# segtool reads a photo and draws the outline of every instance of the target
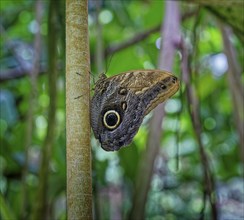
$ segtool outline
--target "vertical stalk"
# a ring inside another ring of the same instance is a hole
[[[222,24],[220,24],[221,29],[222,33],[224,50],[227,57],[229,67],[227,75],[228,84],[230,89],[230,92],[232,97],[233,109],[235,110],[233,115],[234,117],[235,123],[239,137],[240,149],[240,158],[244,164],[244,100],[244,89],[242,84],[241,83],[241,68],[237,60],[238,60],[237,57],[235,49],[232,44],[230,39],[232,35],[232,33],[231,29],[226,26]]]
[[[40,33],[42,14],[42,2],[41,0],[37,0],[35,3],[35,19],[38,25],[39,30],[36,32],[34,42],[34,56],[33,65],[32,69],[30,73],[30,89],[29,106],[27,116],[26,125],[25,140],[24,149],[25,159],[23,168],[22,173],[22,195],[23,199],[22,202],[21,219],[26,219],[28,214],[27,210],[29,205],[28,200],[28,188],[26,184],[26,180],[28,173],[29,157],[28,155],[29,149],[32,143],[32,138],[34,127],[34,116],[36,109],[36,105],[37,105],[36,101],[38,93],[37,88],[37,76],[40,70],[40,66],[41,44],[41,33]]]
[[[68,220],[74,220],[83,219],[85,220],[92,219],[92,187],[91,164],[90,130],[90,74],[89,76],[90,66],[89,41],[88,34],[88,4],[87,0],[67,0],[66,3],[66,122],[67,174],[67,198]]]
[[[49,219],[47,214],[48,214],[47,210],[48,206],[48,192],[49,184],[48,186],[49,174],[49,163],[51,156],[51,150],[54,142],[55,134],[55,125],[57,90],[57,40],[58,36],[57,25],[58,22],[57,17],[57,11],[59,4],[55,1],[49,1],[48,26],[48,84],[50,101],[49,105],[48,114],[48,124],[46,136],[43,144],[42,151],[42,157],[40,170],[39,175],[39,183],[37,191],[37,197],[36,204],[33,215],[33,220],[38,220]]]
[[[186,95],[188,103],[188,109],[194,133],[199,147],[199,151],[200,159],[202,164],[203,176],[203,206],[200,215],[199,219],[205,219],[206,197],[209,201],[211,206],[211,210],[212,218],[210,219],[216,220],[218,219],[217,204],[217,198],[215,192],[215,180],[211,170],[211,165],[209,161],[208,156],[204,148],[204,145],[201,138],[202,130],[200,114],[200,104],[199,99],[197,95],[196,88],[191,82],[192,70],[189,59],[189,54],[185,45],[182,40],[181,45],[182,59],[182,79],[186,86]]]
[[[95,21],[96,29],[96,45],[95,56],[96,70],[99,74],[103,72],[104,70],[104,62],[105,58],[103,41],[104,41],[103,36],[103,27],[100,21],[99,20],[99,13],[100,15],[102,1],[93,0],[93,4],[94,4],[96,9],[94,12]],[[95,174],[94,172],[93,178],[94,182],[93,183],[93,188],[94,208],[94,217],[96,220],[100,220],[101,208],[100,203],[99,203],[101,199],[100,200],[99,193],[99,185],[97,179],[98,179],[97,175],[97,171]],[[95,166],[96,162],[96,158],[94,158],[92,162],[92,166]]]
[[[130,214],[129,219],[133,220],[136,219],[145,219],[145,207],[147,199],[147,195],[150,188],[151,179],[153,174],[154,162],[160,148],[160,140],[162,133],[162,123],[164,115],[164,105],[160,104],[154,111],[149,126],[149,134],[146,149],[144,154],[141,159],[141,163],[138,171],[138,175],[136,180],[136,184],[133,202],[133,206]],[[161,30],[162,41],[159,59],[158,68],[166,70],[171,71],[175,52],[175,48],[180,39],[179,38],[180,34],[179,31],[180,15],[178,6],[178,2],[174,1],[166,1],[165,13],[164,20]]]

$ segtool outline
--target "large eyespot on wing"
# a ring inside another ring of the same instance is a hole
[[[141,102],[139,97],[129,91],[126,101],[118,102],[112,109],[117,111],[120,116],[121,120],[117,127],[113,129],[107,129],[103,123],[103,128],[100,132],[100,140],[101,146],[104,150],[109,151],[115,151],[119,150],[122,146],[128,146],[131,142],[133,138],[138,131],[143,119],[144,115],[145,108],[143,107],[143,103]],[[113,113],[109,110],[103,112]],[[112,125],[116,125],[115,119]],[[114,119],[118,118],[114,116]],[[104,115],[106,114],[101,114]]]
[[[112,130],[116,129],[119,125],[121,121],[121,118],[119,113],[115,110],[108,110],[108,112],[107,110],[103,116],[103,123],[106,128],[110,130]]]

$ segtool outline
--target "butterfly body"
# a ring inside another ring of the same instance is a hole
[[[122,147],[128,145],[138,131],[145,115],[147,114],[160,103],[173,95],[179,89],[179,83],[176,77],[169,72],[158,70],[134,70],[123,73],[107,78],[105,74],[101,75],[98,81],[96,82],[95,87],[94,95],[91,102],[91,123],[95,136],[100,142],[103,149],[107,151],[111,151],[118,150]]]

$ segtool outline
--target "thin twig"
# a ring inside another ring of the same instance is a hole
[[[114,54],[114,53],[127,48],[138,43],[142,41],[148,37],[152,34],[159,32],[161,27],[161,24],[147,30],[138,33],[134,36],[127,40],[127,41],[116,44],[108,45],[110,46],[106,48],[105,53],[105,54],[106,59],[109,55]],[[181,18],[182,22],[187,19],[191,17],[197,13],[198,9],[196,10],[194,10],[187,12],[181,16]]]
[[[22,187],[23,193],[21,218],[26,220],[28,214],[27,209],[28,205],[28,189],[26,183],[26,178],[28,174],[29,157],[28,156],[29,149],[31,145],[34,125],[33,120],[34,122],[34,113],[36,109],[37,86],[37,76],[39,72],[40,57],[41,43],[41,35],[40,30],[35,34],[34,45],[34,61],[33,68],[30,75],[30,89],[29,106],[27,115],[26,128],[27,126],[25,137],[25,146],[24,144],[25,150],[24,148],[25,159],[22,172]],[[42,14],[42,2],[41,0],[37,0],[35,6],[36,17],[36,21],[40,29],[41,24]]]
[[[164,105],[159,105],[154,111],[149,126],[149,131],[148,138],[145,151],[143,156],[141,159],[135,185],[135,189],[133,201],[133,206],[130,214],[129,219],[133,220],[136,219],[145,219],[145,208],[147,197],[148,191],[150,188],[151,179],[153,174],[154,163],[159,151],[161,145],[160,143],[160,139],[162,135],[162,123],[164,116]],[[163,35],[159,59],[158,62],[158,69],[164,69],[170,71],[172,68],[173,63],[173,59],[175,54],[176,45],[180,35],[180,15],[179,6],[176,1],[166,1],[165,14],[164,20],[161,31],[161,35]],[[171,19],[173,15],[174,19]]]
[[[58,35],[57,26],[58,21],[57,14],[57,10],[59,6],[57,2],[51,1],[49,2],[48,25],[48,52],[49,56],[48,63],[48,82],[50,102],[48,112],[48,125],[46,134],[44,142],[42,148],[42,155],[40,168],[39,175],[39,183],[37,191],[37,202],[33,214],[33,219],[35,220],[50,219],[47,212],[48,204],[48,191],[49,187],[48,183],[49,177],[49,164],[51,156],[51,151],[53,144],[55,136],[55,122],[57,95],[57,46],[56,48]]]
[[[195,89],[192,84],[191,81],[190,77],[192,74],[191,68],[189,66],[189,59],[188,53],[183,41],[182,40],[181,48],[180,48],[182,52],[182,67],[183,81],[186,85],[186,89],[189,111],[189,115],[190,113],[192,123],[199,148],[200,157],[204,174],[204,181],[203,185],[207,188],[204,189],[204,193],[207,192],[208,198],[211,205],[212,214],[212,218],[213,220],[217,220],[217,211],[216,198],[214,193],[215,191],[215,183],[213,175],[211,174],[211,170],[209,164],[208,158],[206,153],[201,139],[201,135],[202,131],[199,112],[199,102]],[[201,217],[203,215],[202,211],[201,213]]]
[[[233,113],[233,115],[239,138],[240,148],[240,158],[244,163],[244,90],[243,86],[241,82],[241,68],[238,62],[237,55],[234,47],[232,44],[230,39],[232,35],[232,32],[230,28],[220,23],[220,26],[222,33],[224,49],[225,53],[227,57],[229,68],[227,74],[227,79],[229,87],[230,92],[232,97],[233,109],[236,109]]]

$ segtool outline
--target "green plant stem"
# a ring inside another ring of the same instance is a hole
[[[51,156],[51,149],[54,141],[55,135],[55,123],[56,107],[57,85],[56,87],[57,79],[57,40],[58,34],[56,29],[58,21],[57,18],[57,13],[58,3],[55,1],[50,1],[49,5],[48,26],[48,52],[49,56],[48,63],[48,81],[50,102],[48,112],[48,122],[47,133],[44,142],[42,150],[42,157],[40,170],[39,177],[39,183],[37,193],[36,208],[35,206],[33,217],[34,220],[40,220],[47,219],[48,196],[49,163]]]
[[[0,219],[12,220],[17,219],[14,215],[14,214],[5,200],[1,192],[0,195]]]
[[[34,58],[34,62],[32,70],[30,74],[30,91],[29,106],[27,116],[26,127],[24,151],[25,155],[25,159],[23,168],[22,173],[22,194],[23,198],[22,203],[21,219],[26,219],[28,214],[27,210],[29,205],[28,200],[28,188],[26,184],[26,180],[28,173],[28,169],[29,159],[28,152],[32,142],[32,138],[34,127],[34,116],[36,109],[36,100],[38,91],[37,90],[37,78],[39,71],[40,67],[39,62],[40,64],[41,44],[41,35],[40,31],[38,31],[35,36],[34,43],[34,52],[35,50]],[[42,14],[42,2],[41,0],[37,0],[35,4],[36,20],[39,26],[41,24]]]

